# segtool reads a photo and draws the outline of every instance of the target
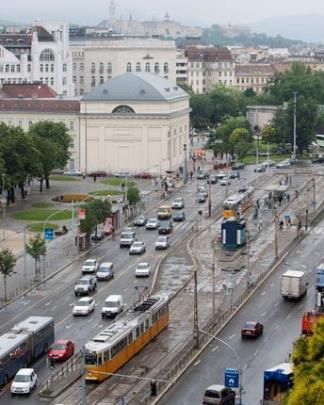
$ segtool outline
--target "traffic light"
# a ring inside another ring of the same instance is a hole
[[[156,381],[152,380],[151,383],[151,395],[152,397],[156,397],[157,395],[157,386]]]

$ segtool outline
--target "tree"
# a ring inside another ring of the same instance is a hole
[[[128,187],[127,194],[127,199],[130,205],[133,206],[138,202],[141,200],[141,199],[138,187],[134,184],[132,184]]]
[[[64,168],[68,161],[70,155],[69,152],[69,147],[71,142],[71,138],[66,127],[63,123],[57,123],[49,121],[42,121],[31,126],[29,133],[32,137],[40,153],[40,158],[42,170],[40,178],[40,190],[41,192],[44,178],[46,182],[46,188],[49,188],[49,176],[51,171],[58,168]]]
[[[80,221],[80,225],[81,231],[86,233],[88,242],[91,234],[95,230],[97,234],[97,225],[104,222],[105,218],[109,217],[111,214],[111,203],[107,200],[103,200],[97,199],[87,203],[85,206],[86,215],[85,219]]]
[[[40,234],[36,234],[35,237],[29,239],[27,243],[26,244],[26,250],[27,254],[28,254],[34,258],[35,262],[35,281],[39,281],[40,279],[40,258],[46,254],[46,241],[42,238]]]
[[[11,275],[15,273],[14,268],[16,263],[16,259],[13,253],[8,249],[4,249],[0,251],[0,274],[2,275],[4,283],[4,299],[6,303],[7,301],[7,278],[11,276]]]
[[[252,132],[245,128],[237,128],[232,131],[232,132],[230,136],[230,143],[233,145],[234,151],[237,156],[239,160],[241,160],[246,156],[248,152],[251,148],[253,140]]]
[[[294,366],[293,370],[294,378],[294,384],[292,389],[289,394],[288,401],[288,405],[292,405],[296,404],[301,405],[320,405],[323,403],[324,393],[324,319],[322,318],[317,321],[314,328],[314,334],[309,337],[300,337],[295,344],[292,357]]]
[[[266,125],[261,129],[262,143],[266,144],[269,143],[274,143],[278,144],[282,142],[282,140],[278,135],[278,130],[271,125],[269,124],[267,125]]]

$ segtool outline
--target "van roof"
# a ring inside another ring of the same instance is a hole
[[[22,375],[30,375],[33,371],[34,373],[34,369],[30,368],[24,368],[20,369],[17,373],[17,374]]]
[[[281,275],[283,276],[287,276],[300,278],[304,276],[305,273],[301,271],[293,270],[289,270],[287,271]]]
[[[122,295],[111,295],[107,297],[105,301],[117,301],[121,299],[122,299]]]
[[[111,267],[113,265],[112,262],[104,262],[100,264],[100,267]]]
[[[223,385],[217,384],[213,384],[215,385],[212,385],[206,388],[206,392],[208,390],[219,391],[224,390],[222,389],[227,388]]]

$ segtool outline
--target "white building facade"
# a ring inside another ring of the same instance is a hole
[[[177,53],[174,41],[166,41],[148,38],[146,39],[128,39],[94,40],[88,40],[84,42],[71,42],[70,46],[73,62],[73,80],[75,87],[75,96],[82,96],[95,87],[117,76],[127,72],[141,73],[140,72],[152,73],[176,83],[176,55]]]
[[[72,80],[72,60],[69,48],[69,28],[68,23],[62,22],[57,22],[37,21],[31,28],[18,33],[12,33],[8,32],[0,35],[0,83],[27,83],[40,82],[49,85],[59,94],[63,96],[74,96],[74,86]]]

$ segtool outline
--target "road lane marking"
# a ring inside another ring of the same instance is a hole
[[[248,365],[244,365],[243,367],[243,371],[245,371],[248,367]]]
[[[304,303],[303,303],[299,305],[298,308],[301,309],[304,305]]]
[[[276,324],[274,327],[275,330],[279,328],[279,324]]]
[[[125,294],[128,290],[128,288],[125,288],[123,291]]]
[[[279,302],[277,302],[273,305],[277,307],[279,304]]]
[[[266,315],[266,312],[262,312],[264,313],[260,314],[260,317],[264,317],[262,316]]]
[[[274,285],[274,283],[271,283],[270,287],[273,287]]]
[[[255,357],[259,352],[259,350],[256,350],[253,354]]]
[[[261,296],[264,296],[266,293],[266,291],[263,291],[261,294]]]
[[[214,352],[220,347],[216,346],[212,349],[212,352]]]
[[[235,334],[231,335],[228,339],[229,340],[233,339],[236,335],[237,334]]]
[[[51,309],[51,311],[54,311],[57,307],[58,306],[53,306]]]
[[[194,363],[194,366],[197,366],[201,361],[202,360],[198,360],[198,361]]]
[[[286,319],[290,319],[291,315],[292,314],[288,314],[286,318]]]
[[[53,301],[48,301],[50,302],[45,303],[45,306],[49,306]]]
[[[72,323],[71,323],[67,325],[65,325],[65,328],[68,329],[72,326]]]

